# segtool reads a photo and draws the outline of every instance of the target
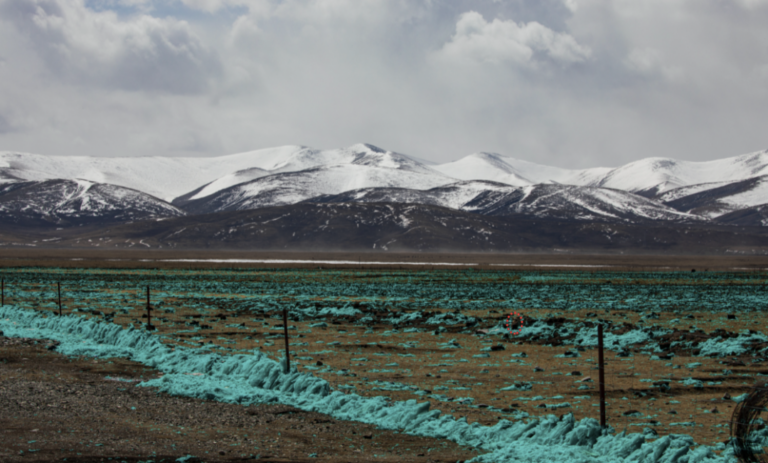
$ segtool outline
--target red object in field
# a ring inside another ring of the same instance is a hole
[[[517,335],[522,330],[524,323],[522,315],[515,311],[509,314],[507,318],[507,322],[506,325],[508,329],[510,334]],[[519,317],[520,322],[520,326],[517,330],[513,332],[511,327],[511,323]],[[513,316],[514,313],[514,318]]]

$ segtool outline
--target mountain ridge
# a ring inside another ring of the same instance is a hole
[[[339,149],[315,149],[297,144],[208,158],[172,158],[162,157],[124,158],[62,157],[0,152],[0,215],[6,227],[110,227],[162,219],[204,220],[204,216],[277,207],[336,207],[342,204],[366,214],[384,204],[440,208],[453,212],[457,224],[472,213],[478,224],[485,220],[555,221],[580,226],[632,225],[647,227],[732,227],[736,234],[741,227],[768,227],[768,150],[707,162],[678,161],[666,158],[648,158],[614,168],[565,169],[502,156],[498,153],[478,152],[447,164],[427,164],[418,158],[362,143]]]

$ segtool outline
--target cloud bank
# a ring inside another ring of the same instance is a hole
[[[365,142],[444,163],[476,151],[491,151],[531,161],[570,167],[613,166],[651,155],[703,161],[768,148],[761,122],[768,116],[768,33],[768,0],[651,0],[640,2],[621,0],[451,0],[0,0],[0,149],[51,154],[113,156],[183,155],[216,155],[287,144],[329,148]]]

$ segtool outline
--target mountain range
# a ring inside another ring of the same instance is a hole
[[[693,162],[651,157],[614,168],[566,169],[536,164],[492,153],[475,153],[451,163],[437,164],[364,143],[341,149],[319,150],[301,146],[285,146],[223,156],[198,158],[52,156],[0,151],[0,232],[5,231],[10,244],[24,236],[23,230],[44,234],[76,227],[95,236],[105,227],[134,227],[142,221],[187,224],[196,221],[215,222],[231,213],[266,209],[286,211],[296,208],[317,219],[327,215],[327,205],[354,205],[360,218],[384,204],[421,207],[421,217],[455,217],[454,221],[491,220],[495,226],[476,224],[501,240],[503,223],[558,223],[561,228],[583,229],[586,224],[620,225],[624,227],[659,228],[734,230],[739,227],[768,227],[768,150],[707,162]],[[375,227],[367,230],[369,246],[384,239]],[[76,232],[68,231],[73,243],[77,242]],[[444,246],[450,239],[437,240]],[[344,207],[334,209],[344,215]],[[545,246],[537,240],[535,246]]]

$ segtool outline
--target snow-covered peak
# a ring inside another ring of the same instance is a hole
[[[500,182],[515,186],[531,185],[532,181],[519,174],[512,166],[508,164],[502,156],[494,153],[477,152],[453,162],[434,166],[432,168],[446,175],[463,180],[486,180]]]
[[[741,180],[761,175],[768,174],[768,150],[734,157],[704,162],[681,161],[667,158],[648,158],[633,162],[615,169],[608,173],[596,186],[622,189],[628,191],[640,192],[651,191],[655,194],[660,194],[664,192],[685,186],[699,184]]]
[[[365,143],[358,143],[346,148],[349,150],[356,152],[362,152],[377,153],[381,154],[389,152],[389,151],[383,149],[371,144]]]
[[[505,156],[495,153],[477,152],[453,162],[435,166],[431,168],[462,180],[487,180],[500,182],[515,186],[521,186],[546,183],[555,183],[575,185],[592,185],[599,181],[604,175],[611,171],[611,168],[567,169],[544,165]]]

